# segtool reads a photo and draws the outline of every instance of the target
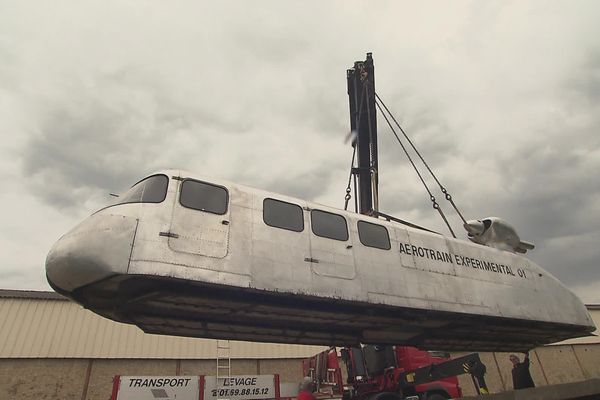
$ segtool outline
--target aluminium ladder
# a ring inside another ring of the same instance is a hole
[[[229,400],[228,396],[223,397],[218,394],[224,387],[223,383],[225,378],[231,378],[231,364],[230,341],[217,339],[216,342],[216,378],[217,400]]]

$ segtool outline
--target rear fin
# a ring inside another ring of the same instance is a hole
[[[521,253],[525,253],[528,251],[526,250],[531,250],[535,248],[535,245],[532,243],[524,241],[520,241],[519,245],[518,246],[515,250],[516,252]]]
[[[521,241],[519,245],[519,247],[521,247],[528,250],[531,250],[535,248],[535,245],[532,243],[524,241]]]

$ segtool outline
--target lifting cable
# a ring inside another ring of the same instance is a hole
[[[356,153],[356,146],[353,146],[354,149],[350,166],[350,170],[349,174],[348,183],[346,190],[344,209],[345,210],[347,210],[349,201],[351,198],[351,181],[353,174],[354,176],[352,169],[353,171],[355,157]]]
[[[449,223],[446,217],[441,208],[437,202],[435,197],[432,193],[415,164],[406,148],[400,139],[394,128],[390,122],[387,116],[383,111],[378,101],[374,102],[380,111],[404,152],[410,162],[429,195],[432,203],[432,207],[437,210],[441,217],[445,222],[453,237],[456,238],[456,236]],[[375,95],[379,98],[379,96]]]
[[[357,192],[358,194],[357,183],[357,177],[355,173],[353,176],[353,182],[355,197],[354,195],[355,211],[353,212],[357,213],[359,212],[358,201],[358,197]]]
[[[440,182],[409,137],[382,100],[376,92],[375,94],[376,98],[381,104],[385,109],[396,125],[400,130],[415,152],[419,157],[438,185],[441,191],[444,195],[446,200],[450,202],[456,212],[460,217],[464,224],[466,224],[466,220],[455,204],[451,195],[447,190]],[[388,124],[396,136],[397,140],[400,142],[399,137],[391,126],[387,118],[386,119]],[[379,105],[376,100],[378,107],[384,116],[385,118],[383,111]],[[413,162],[413,166],[416,170],[416,168]]]

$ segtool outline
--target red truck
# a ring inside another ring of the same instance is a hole
[[[303,361],[303,373],[312,379],[318,399],[331,398],[341,398],[345,400],[438,400],[462,397],[462,393],[458,383],[457,375],[470,373],[478,394],[488,393],[484,378],[485,367],[476,353],[453,359],[446,353],[422,351],[412,347],[402,346],[386,346],[367,345],[359,347],[347,347],[339,350],[347,371],[347,382],[343,383],[342,372],[339,364],[337,349],[332,348]]]

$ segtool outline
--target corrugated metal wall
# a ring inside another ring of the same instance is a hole
[[[81,400],[108,399],[112,386],[112,376],[117,375],[215,375],[216,340],[171,337],[145,334],[135,326],[117,323],[99,316],[53,293],[0,290],[0,399],[16,398],[29,399],[54,398]],[[576,339],[560,345],[537,348],[531,352],[532,374],[537,385],[571,382],[600,376],[600,338],[596,337]],[[311,356],[321,351],[325,347],[231,342],[233,374],[280,374],[284,381],[297,382],[303,377],[299,358]],[[511,366],[507,353],[479,353],[488,369],[486,379],[492,392],[512,389]],[[460,375],[459,379],[465,395],[475,394],[469,375]],[[590,312],[597,326],[600,324],[600,306],[590,306]]]
[[[0,358],[77,358],[198,359],[214,359],[216,355],[216,341],[211,339],[200,339],[146,334],[133,325],[118,323],[99,316],[70,301],[53,299],[11,298],[0,298]],[[242,342],[231,341],[231,358],[288,358],[307,357],[322,351],[326,347]]]

